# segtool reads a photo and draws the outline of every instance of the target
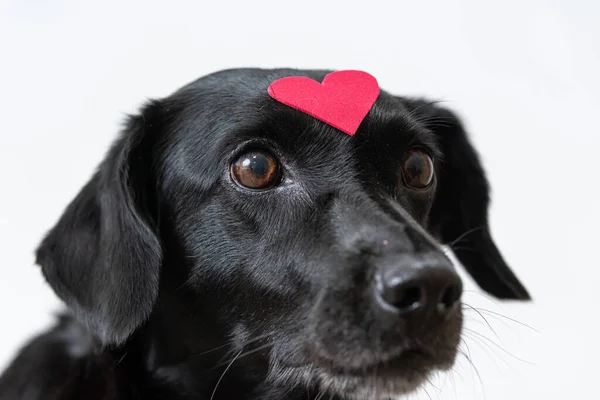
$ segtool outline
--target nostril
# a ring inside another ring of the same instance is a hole
[[[462,291],[459,285],[455,284],[450,284],[452,285],[447,286],[442,295],[439,301],[438,305],[439,311],[446,311],[454,307],[455,305],[460,299]]]
[[[400,284],[400,285],[389,287],[385,287],[381,296],[384,301],[399,311],[405,312],[414,311],[422,306],[423,296],[424,294],[420,286],[410,285]]]
[[[401,310],[411,310],[416,308],[420,306],[421,302],[422,292],[421,288],[414,286],[413,287],[409,287],[403,290],[398,297],[396,302],[392,305]]]

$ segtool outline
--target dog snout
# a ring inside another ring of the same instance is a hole
[[[426,318],[445,318],[455,313],[459,306],[462,293],[462,282],[449,261],[416,256],[405,256],[396,261],[389,267],[378,273],[376,279],[375,292],[380,307],[387,311],[407,317]]]

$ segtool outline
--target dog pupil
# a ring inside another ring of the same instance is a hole
[[[244,167],[248,168],[256,175],[264,175],[268,172],[269,168],[269,163],[266,157],[259,155],[253,155],[244,162]]]
[[[413,176],[412,177],[413,179],[417,179],[419,178],[423,171],[423,161],[421,156],[417,154],[413,154],[415,155],[410,156],[407,162],[407,167],[409,174]]]

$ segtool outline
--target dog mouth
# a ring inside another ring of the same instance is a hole
[[[416,348],[406,350],[395,356],[357,368],[348,369],[338,367],[323,369],[320,375],[321,384],[326,387],[328,386],[345,397],[360,399],[378,400],[406,394],[415,390],[423,384],[435,367],[436,363],[432,355],[423,349]]]
[[[319,388],[349,399],[374,400],[387,399],[397,396],[404,395],[414,391],[420,387],[435,369],[444,369],[445,363],[436,360],[433,354],[422,348],[412,348],[403,351],[399,354],[357,367],[348,368],[328,360],[320,360],[301,366],[289,366],[285,368],[288,374],[304,377],[308,382],[318,383]]]
[[[398,355],[373,363],[367,364],[359,368],[343,368],[337,367],[331,368],[332,372],[342,375],[357,376],[362,376],[377,375],[394,377],[406,369],[412,370],[426,368],[425,366],[433,364],[433,358],[431,354],[420,348],[414,348],[402,352]]]

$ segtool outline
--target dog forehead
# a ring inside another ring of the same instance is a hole
[[[382,91],[374,105],[355,136],[351,137],[309,115],[280,103],[270,97],[267,91],[270,83],[282,77],[303,75],[319,81],[330,71],[317,71],[282,69],[273,70],[253,69],[237,69],[224,71],[209,75],[187,85],[173,95],[170,101],[180,105],[181,112],[174,124],[178,144],[174,152],[178,159],[190,165],[201,165],[207,163],[203,170],[228,157],[238,145],[258,139],[265,139],[267,144],[275,144],[295,159],[314,163],[325,162],[333,168],[349,168],[359,160],[354,159],[356,148],[376,148],[368,157],[361,157],[360,163],[369,162],[373,154],[383,156],[388,150],[393,152],[406,137],[413,136],[419,131],[399,98]]]
[[[270,84],[281,77],[302,75],[321,81],[328,71],[304,71],[288,69],[265,70],[261,69],[237,69],[217,72],[199,79],[185,86],[170,97],[169,101],[181,110],[173,125],[178,141],[183,141],[186,148],[192,151],[209,148],[217,151],[216,146],[257,137],[276,140],[285,143],[293,142],[295,149],[303,148],[302,143],[297,143],[300,139],[306,143],[313,141],[321,141],[324,134],[335,143],[343,134],[308,115],[284,105],[271,98],[267,90]],[[314,151],[320,146],[313,146]]]
[[[227,125],[256,125],[262,120],[271,119],[273,123],[296,123],[301,122],[315,126],[325,124],[299,110],[293,109],[271,98],[268,94],[269,85],[281,78],[293,76],[304,76],[319,82],[331,71],[325,70],[267,69],[247,68],[220,71],[203,77],[185,86],[176,92],[170,100],[185,105],[183,119],[187,124],[194,120],[199,124],[218,125],[223,128]],[[384,91],[381,91],[376,102],[366,117],[363,125],[375,127],[385,124],[403,122],[409,116],[400,100]],[[278,116],[288,116],[287,121],[282,121]]]

